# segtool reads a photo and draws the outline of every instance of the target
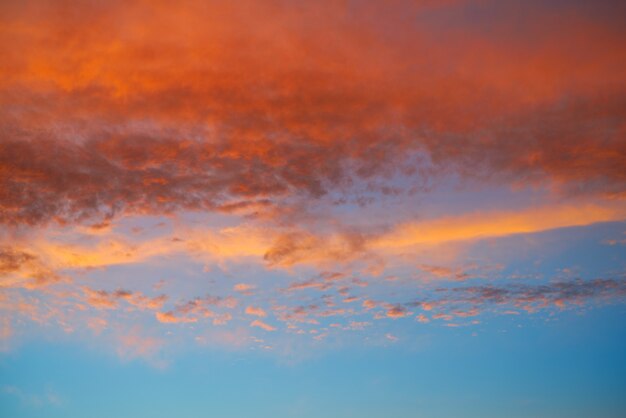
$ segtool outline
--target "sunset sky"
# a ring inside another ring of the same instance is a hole
[[[7,418],[248,418],[624,418],[626,411],[626,2],[615,0],[289,0],[106,0],[0,0],[0,417]]]

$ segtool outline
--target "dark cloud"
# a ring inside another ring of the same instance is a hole
[[[565,281],[539,285],[521,284],[499,286],[495,285],[460,287],[445,289],[438,289],[437,293],[442,296],[426,300],[418,300],[408,305],[422,307],[426,310],[456,311],[461,307],[471,307],[480,311],[494,309],[498,307],[513,307],[531,311],[542,308],[554,306],[562,308],[570,304],[581,305],[600,300],[622,300],[626,295],[626,279],[597,279],[587,280],[577,279],[570,281]],[[467,310],[460,310],[460,316],[467,316]]]
[[[166,214],[182,210],[255,212],[260,208],[285,207],[296,201],[314,202],[332,195],[348,195],[348,202],[367,202],[366,190],[382,195],[422,188],[443,173],[456,173],[470,179],[520,185],[545,183],[559,192],[623,196],[626,189],[626,143],[623,122],[626,116],[622,27],[611,16],[624,10],[607,1],[593,13],[573,1],[555,21],[549,2],[529,2],[521,11],[507,3],[483,2],[460,13],[457,1],[434,7],[431,3],[398,1],[383,7],[367,1],[358,7],[328,1],[301,8],[282,2],[236,4],[188,1],[174,10],[164,2],[145,10],[139,2],[76,3],[70,14],[62,2],[3,3],[3,62],[0,66],[0,224],[33,225],[52,221],[100,223],[127,213]],[[281,263],[287,244],[267,255],[269,262]],[[407,177],[400,188],[388,181],[398,173]],[[419,13],[428,13],[428,24],[416,24]],[[489,16],[487,27],[475,24]]]
[[[35,256],[31,254],[13,249],[12,248],[2,247],[0,250],[0,274],[5,274],[15,272],[21,269],[24,264],[32,263],[36,260]]]
[[[67,280],[52,269],[36,255],[18,248],[14,248],[10,246],[0,246],[0,288],[5,287],[23,287],[29,289],[40,289],[54,283],[58,283]]]
[[[178,304],[171,310],[164,312],[157,312],[156,315],[157,320],[164,323],[189,323],[196,322],[201,318],[212,318],[214,325],[221,325],[231,320],[233,316],[229,313],[218,313],[213,310],[217,308],[232,309],[237,305],[238,301],[232,297],[221,297],[209,295],[201,298],[200,297]]]
[[[118,301],[126,301],[127,303],[140,309],[156,310],[161,308],[168,298],[167,295],[161,295],[154,297],[145,296],[141,292],[119,289],[112,291],[96,290],[86,286],[82,288],[85,297],[84,301],[89,305],[98,309],[118,309]]]

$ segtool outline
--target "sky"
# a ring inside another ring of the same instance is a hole
[[[618,1],[538,0],[346,0],[292,1],[0,0],[0,416],[8,418],[210,417],[397,418],[624,418],[626,411],[626,3]]]

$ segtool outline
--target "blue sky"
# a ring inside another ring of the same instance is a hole
[[[401,417],[426,416],[488,416],[584,417],[588,416],[619,417],[625,406],[622,394],[625,390],[623,353],[626,345],[623,321],[614,320],[624,315],[623,307],[605,307],[583,315],[568,312],[549,324],[539,319],[518,324],[506,318],[492,321],[488,330],[473,338],[469,330],[435,328],[413,329],[414,342],[408,346],[376,347],[353,347],[349,350],[327,350],[295,363],[287,363],[271,354],[188,349],[164,370],[139,362],[124,362],[100,349],[88,348],[76,341],[34,341],[2,359],[3,411],[5,416],[39,417],[86,416],[92,417],[123,416],[172,416],[192,417],[205,414],[232,417],[254,414],[283,417],[348,416],[378,417],[391,415]],[[20,388],[17,396],[10,388]]]
[[[320,318],[318,324],[300,329],[330,329],[323,341],[290,332],[274,320],[262,318],[279,329],[273,332],[244,333],[239,317],[222,326],[199,323],[159,325],[159,321],[132,312],[108,314],[104,331],[80,330],[85,318],[66,319],[65,326],[75,328],[70,332],[48,323],[28,323],[23,319],[14,322],[17,336],[1,357],[1,403],[5,417],[74,416],[196,416],[205,414],[236,417],[256,414],[281,417],[352,416],[442,417],[455,416],[619,417],[624,409],[625,369],[625,307],[612,295],[598,297],[582,296],[580,304],[542,307],[526,312],[512,305],[485,302],[476,316],[436,320],[430,312],[411,306],[412,315],[396,319],[372,319],[372,313],[364,312],[347,317]],[[609,223],[586,227],[564,228],[530,236],[521,235],[474,242],[466,257],[482,261],[480,255],[506,260],[506,268],[496,269],[497,278],[470,278],[453,282],[429,279],[372,283],[364,293],[396,302],[408,302],[425,295],[438,295],[437,289],[495,284],[537,286],[567,281],[570,275],[589,282],[604,272],[624,269],[624,246],[606,244],[624,228],[624,223]],[[187,284],[177,288],[181,293],[196,294],[211,288],[214,292],[233,284],[232,272],[184,268],[176,258],[158,269],[125,266],[94,273],[89,280],[112,280],[112,274],[123,282],[128,277],[145,277],[144,287],[176,272],[178,280]],[[295,302],[320,300],[319,289],[307,289]],[[269,294],[248,295],[259,306],[277,290],[269,290]],[[265,280],[278,280],[272,271],[259,279],[258,286]],[[359,329],[348,330],[350,321],[368,324]],[[426,324],[415,319],[423,313],[432,319]],[[407,272],[400,269],[390,272],[400,277]],[[207,328],[226,328],[228,332],[213,332]],[[342,329],[327,326],[332,322],[342,323]],[[289,283],[290,277],[283,277],[280,283]]]

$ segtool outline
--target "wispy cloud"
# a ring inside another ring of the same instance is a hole
[[[2,387],[2,393],[18,398],[23,404],[32,407],[42,408],[45,407],[57,407],[62,406],[64,402],[57,392],[49,388],[46,389],[43,394],[36,394],[28,393],[16,386],[10,385],[6,385]]]
[[[258,327],[266,331],[275,331],[276,329],[275,327],[268,324],[260,320],[255,320],[250,323],[251,328],[252,327]]]

